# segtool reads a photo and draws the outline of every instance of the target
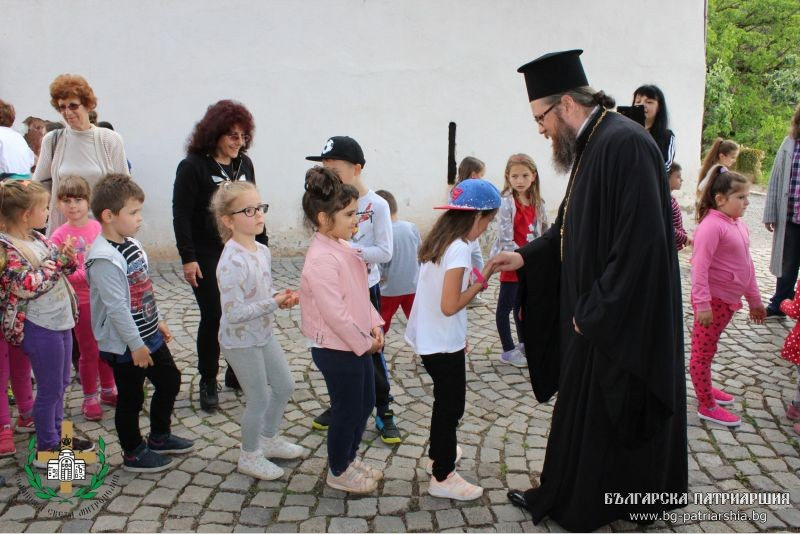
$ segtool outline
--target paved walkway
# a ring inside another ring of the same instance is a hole
[[[404,442],[392,448],[382,444],[371,424],[364,438],[365,458],[386,469],[386,478],[373,496],[355,498],[325,487],[326,455],[324,434],[310,430],[310,419],[327,400],[325,383],[313,364],[298,327],[300,310],[278,311],[277,334],[289,360],[297,387],[285,416],[283,432],[313,451],[307,460],[280,463],[287,472],[278,482],[259,482],[236,472],[242,399],[226,388],[220,393],[221,410],[212,416],[200,411],[193,342],[199,318],[190,289],[182,280],[179,265],[155,265],[153,271],[159,305],[176,337],[171,348],[182,371],[183,384],[175,409],[174,432],[196,439],[196,452],[180,457],[175,469],[162,474],[134,475],[119,470],[120,456],[110,410],[100,423],[87,422],[82,418],[80,386],[75,382],[70,388],[66,412],[78,429],[95,439],[104,438],[111,468],[97,499],[62,505],[44,504],[33,496],[22,468],[28,436],[17,435],[18,456],[0,460],[0,472],[9,482],[0,491],[0,532],[43,531],[108,531],[403,532],[407,531],[498,532],[563,531],[549,520],[535,527],[527,514],[506,501],[506,488],[525,488],[536,482],[541,470],[553,404],[537,404],[531,395],[528,372],[498,362],[499,345],[494,325],[497,282],[486,292],[486,304],[470,310],[467,410],[458,434],[465,453],[458,470],[487,489],[481,500],[464,504],[427,496],[428,477],[421,467],[426,448],[431,401],[431,382],[420,363],[402,341],[403,320],[397,320],[387,338],[387,349],[393,380],[392,388]],[[790,322],[771,322],[764,326],[751,325],[741,310],[723,337],[713,369],[714,379],[738,397],[734,409],[743,416],[743,425],[734,431],[700,421],[695,414],[696,404],[688,377],[690,492],[791,492],[791,505],[764,507],[693,504],[681,511],[695,516],[653,524],[650,531],[685,531],[740,532],[800,529],[800,477],[800,446],[784,414],[784,404],[794,390],[794,370],[777,356]],[[769,236],[758,228],[759,206],[754,206],[749,217],[754,236],[753,251],[763,295],[768,298],[775,282],[768,272]],[[274,261],[276,288],[296,287],[302,258],[284,258]],[[684,303],[689,303],[688,252],[681,257]],[[636,531],[636,525],[618,521],[604,531]],[[685,305],[685,325],[690,328],[691,312]],[[710,519],[712,513],[735,512]]]

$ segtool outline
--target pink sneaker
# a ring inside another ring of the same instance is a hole
[[[434,461],[429,457],[426,466],[426,472],[428,475],[432,475]],[[457,464],[460,460],[462,456],[463,452],[461,447],[457,445],[456,448],[456,456],[455,463]]]
[[[85,418],[90,421],[98,421],[102,419],[103,415],[103,411],[97,398],[91,398],[89,399],[85,399],[82,406],[82,411]]]
[[[733,404],[734,400],[734,396],[727,393],[721,390],[712,387],[712,394],[714,399],[718,405],[724,406]]]
[[[8,425],[0,429],[0,457],[5,457],[14,455],[16,451],[15,445],[13,439],[13,431],[10,425]]]
[[[800,423],[796,423],[793,425],[793,429],[796,434],[800,435]]]
[[[483,488],[472,484],[464,480],[454,469],[444,481],[438,482],[435,477],[431,477],[428,489],[429,494],[436,497],[447,498],[462,501],[468,501],[477,499],[481,497],[483,492]]]
[[[34,421],[32,416],[26,417],[18,416],[16,420],[15,429],[17,432],[24,433],[31,433],[35,432],[35,426]]]
[[[114,392],[108,394],[101,392],[100,397],[100,402],[106,405],[115,407],[117,404],[118,395],[116,390],[112,391]]]
[[[699,408],[697,412],[698,416],[703,419],[726,426],[731,427],[739,426],[741,424],[741,420],[739,417],[723,408],[718,406],[715,406],[710,408]]]
[[[800,420],[800,408],[795,407],[791,401],[786,409],[786,416],[788,419],[793,421]]]

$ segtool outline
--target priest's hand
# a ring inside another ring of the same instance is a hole
[[[582,333],[579,327],[578,327],[574,317],[573,318],[572,320],[575,332],[581,335],[582,335]]]
[[[765,223],[765,227],[769,232],[773,232],[775,228],[775,223]]]
[[[749,315],[751,321],[756,324],[764,324],[764,320],[766,317],[766,311],[765,307],[761,306],[756,308],[750,308]]]
[[[713,319],[713,313],[710,309],[705,311],[701,311],[696,313],[696,320],[701,326],[708,327],[711,323]]]
[[[502,271],[511,271],[519,269],[524,265],[524,261],[521,255],[516,252],[500,252],[488,261],[485,266],[485,269],[491,269],[491,272]]]

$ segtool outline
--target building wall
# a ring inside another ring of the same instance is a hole
[[[256,134],[251,152],[263,198],[272,205],[266,220],[274,249],[301,251],[308,238],[301,225],[300,202],[307,155],[318,154],[329,135],[349,135],[361,142],[366,155],[365,182],[374,189],[389,189],[398,199],[401,215],[427,229],[437,214],[429,208],[446,198],[448,122],[457,123],[456,158],[474,155],[487,162],[487,177],[502,187],[505,159],[514,152],[529,152],[541,167],[542,189],[550,210],[555,210],[564,194],[566,177],[551,170],[549,141],[537,134],[518,66],[544,53],[573,48],[584,48],[583,61],[590,83],[629,105],[633,89],[643,83],[655,83],[665,91],[678,146],[676,160],[683,164],[685,177],[694,177],[699,166],[704,84],[704,6],[694,0],[676,0],[667,7],[658,0],[614,2],[535,0],[355,0],[179,1],[3,0],[5,28],[0,35],[0,97],[15,104],[19,123],[28,115],[58,119],[49,104],[48,85],[57,74],[68,72],[84,75],[97,93],[99,118],[111,122],[124,139],[134,175],[146,190],[145,223],[140,237],[157,258],[177,258],[171,224],[171,194],[176,166],[184,155],[185,140],[209,104],[226,97],[244,102],[256,119]]]

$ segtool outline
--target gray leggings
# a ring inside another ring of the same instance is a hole
[[[223,349],[226,360],[235,372],[246,398],[246,406],[241,419],[242,450],[249,452],[255,452],[259,446],[259,436],[272,437],[277,434],[287,404],[295,388],[294,382],[282,349],[275,337],[271,336],[264,346],[248,348]]]

